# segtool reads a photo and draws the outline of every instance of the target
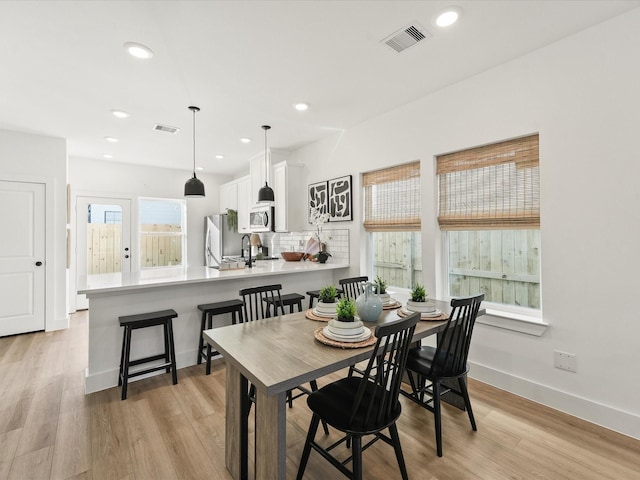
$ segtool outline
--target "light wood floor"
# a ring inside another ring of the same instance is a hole
[[[167,374],[129,384],[129,399],[121,402],[116,388],[90,395],[84,395],[84,375],[87,347],[87,312],[72,315],[71,329],[49,333],[38,333],[0,338],[0,479],[230,479],[224,465],[224,361],[215,361],[212,374],[205,377],[203,364],[179,370],[179,384],[173,387]],[[404,399],[399,428],[410,478],[414,480],[509,479],[640,479],[640,442],[517,397],[475,381],[470,381],[470,392],[478,427],[478,432],[472,432],[465,413],[447,406],[444,413],[444,458],[435,456],[432,415]],[[288,412],[288,478],[294,478],[310,416],[302,398]],[[379,442],[364,453],[365,479],[385,479],[400,478],[392,448]],[[328,463],[312,452],[305,479],[325,480],[341,477]]]

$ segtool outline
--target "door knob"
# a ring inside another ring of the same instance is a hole
[[[41,266],[43,263],[44,262],[38,261],[34,264],[37,266]]]

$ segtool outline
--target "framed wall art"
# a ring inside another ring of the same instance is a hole
[[[308,220],[311,224],[311,219],[310,212],[312,208],[318,209],[319,213],[324,213],[328,212],[328,206],[327,181],[310,184],[308,187]]]
[[[352,176],[348,175],[334,179],[328,181],[328,202],[329,222],[342,221],[350,221],[353,219],[352,204]]]

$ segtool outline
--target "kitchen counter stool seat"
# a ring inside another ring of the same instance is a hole
[[[238,299],[231,300],[198,305],[197,308],[202,312],[197,364],[201,364],[203,357],[206,361],[206,375],[209,375],[211,371],[211,358],[216,355],[220,355],[218,351],[212,349],[210,344],[204,342],[203,333],[204,330],[213,328],[213,316],[231,313],[232,317],[232,324],[234,325],[239,322],[243,324],[243,316],[242,309],[244,305],[243,301]]]
[[[302,312],[302,302],[305,297],[297,293],[291,293],[287,294],[281,294],[280,298],[283,308],[289,306],[289,313],[294,313],[294,306],[298,306],[298,312]],[[268,304],[269,311],[277,311],[275,308],[271,310],[274,304],[278,300],[268,297],[263,300]]]
[[[178,383],[172,322],[178,315],[173,309],[118,317],[120,325],[124,328],[118,386],[122,387],[121,399],[125,400],[127,396],[127,390],[129,378],[164,369],[167,373],[171,372],[174,385]],[[141,358],[134,360],[130,360],[132,330],[162,325],[164,333],[164,352],[159,354]],[[156,361],[165,359],[164,363],[132,372],[128,369],[133,366]]]

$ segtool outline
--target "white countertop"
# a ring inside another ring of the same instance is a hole
[[[350,267],[347,263],[331,263],[321,264],[309,261],[291,262],[280,260],[268,260],[264,261],[257,261],[252,268],[221,271],[210,267],[168,268],[151,269],[137,272],[91,275],[80,280],[78,293],[85,294],[90,297],[94,294],[125,292],[136,290],[213,281],[234,280],[273,275],[302,273],[341,269]]]

